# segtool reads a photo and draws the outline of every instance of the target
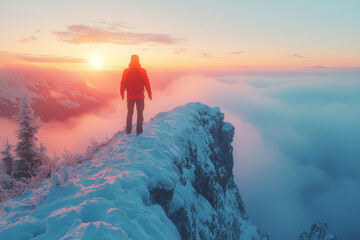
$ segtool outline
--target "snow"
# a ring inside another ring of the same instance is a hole
[[[42,71],[38,71],[35,69],[22,69],[11,68],[7,69],[0,69],[0,99],[6,110],[7,108],[11,115],[14,115],[13,108],[18,109],[20,100],[26,93],[30,98],[33,104],[39,104],[53,108],[58,106],[53,104],[54,100],[59,105],[64,106],[70,109],[77,108],[83,105],[97,105],[102,103],[102,98],[100,93],[87,87],[83,80],[68,76],[66,72],[62,71],[58,73],[54,70]]]
[[[24,93],[28,94],[31,99],[39,99],[43,100],[45,98],[44,97],[34,91],[28,91],[28,89],[35,89],[39,86],[34,82],[31,82],[18,79],[16,77],[2,76],[0,73],[0,99],[9,101],[12,104],[19,104],[20,99],[26,94]]]
[[[80,106],[81,105],[71,100],[67,99],[60,99],[62,100],[58,100],[58,103],[66,107],[71,108],[76,108]]]
[[[319,221],[317,222],[311,226],[311,228],[310,232],[304,232],[299,236],[299,240],[336,240],[336,237],[328,230],[328,226],[326,222],[322,221]]]
[[[171,112],[158,114],[153,120],[144,125],[144,133],[137,137],[133,135],[127,135],[122,131],[118,133],[108,145],[98,150],[92,159],[70,167],[63,167],[37,189],[29,189],[20,197],[0,203],[0,239],[72,239],[76,238],[93,239],[181,239],[180,234],[174,224],[166,214],[162,206],[152,203],[150,199],[150,190],[157,188],[169,190],[174,189],[174,193],[170,205],[170,211],[174,211],[191,203],[193,209],[186,208],[186,211],[195,211],[196,219],[191,220],[197,223],[202,222],[196,226],[198,240],[202,231],[210,235],[209,228],[205,225],[212,222],[215,211],[207,200],[196,192],[192,184],[196,180],[193,166],[188,169],[184,168],[182,176],[185,180],[185,184],[181,182],[179,170],[175,164],[184,160],[183,155],[187,148],[189,143],[196,143],[199,155],[199,161],[206,161],[210,153],[208,146],[213,141],[206,128],[212,126],[211,122],[214,117],[222,114],[217,107],[213,109],[199,103],[191,103],[184,107],[177,108]],[[244,217],[241,221],[242,239],[266,239],[259,236],[257,228]],[[230,221],[234,212],[232,205],[236,199],[230,190],[226,195],[224,211],[228,214]],[[202,126],[197,124],[201,112],[207,112],[205,119],[209,123]],[[209,163],[209,170],[215,167]],[[195,135],[194,128],[199,129]],[[224,127],[231,127],[225,123]]]

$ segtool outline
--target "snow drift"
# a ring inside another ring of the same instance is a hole
[[[199,103],[190,103],[185,106],[177,108],[169,112],[159,114],[143,127],[145,132],[138,137],[132,135],[126,136],[123,131],[115,135],[110,143],[97,151],[92,159],[71,167],[63,167],[37,189],[27,190],[21,197],[0,203],[0,239],[72,239],[76,238],[91,239],[241,239],[265,240],[269,238],[250,222],[237,187],[233,179],[233,160],[231,143],[234,135],[234,128],[231,124],[224,122],[224,116],[218,108],[212,108]]]

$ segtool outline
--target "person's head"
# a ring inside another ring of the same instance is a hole
[[[139,56],[135,54],[134,53],[131,57],[131,60],[129,66],[132,67],[139,67],[141,66],[139,60]]]
[[[135,54],[134,53],[131,57],[131,63],[139,63],[139,56]]]

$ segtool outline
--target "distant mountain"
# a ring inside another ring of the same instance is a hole
[[[240,194],[233,177],[233,149],[231,145],[234,134],[234,128],[230,123],[224,122],[224,114],[217,108],[212,108],[199,103],[190,103],[183,107],[176,108],[172,111],[158,114],[155,118],[144,126],[144,133],[138,137],[120,132],[105,146],[99,149],[91,159],[73,167],[64,167],[54,174],[37,189],[29,189],[20,197],[0,203],[0,239],[124,239],[143,240],[147,239],[166,240],[195,240],[199,239],[214,240],[268,240],[268,236],[252,224],[247,214]]]
[[[32,67],[11,67],[4,69],[0,69],[0,116],[6,117],[10,118],[18,114],[19,104],[20,100],[24,94],[29,94],[31,101],[31,105],[34,109],[35,115],[40,116],[42,121],[48,121],[52,119],[64,120],[72,116],[76,116],[89,111],[93,111],[104,105],[107,101],[113,97],[89,87],[85,81],[81,78],[72,73],[60,70],[48,69],[43,69]]]
[[[304,232],[299,236],[299,240],[337,240],[337,238],[328,230],[328,226],[327,223],[323,222],[316,222],[318,223],[313,224],[311,228],[310,232]]]

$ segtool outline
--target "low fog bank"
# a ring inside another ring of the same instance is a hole
[[[295,76],[269,76],[245,78],[226,78],[222,80],[233,87],[248,83],[246,93],[226,98],[231,102],[226,102],[217,97],[225,109],[235,115],[236,135],[234,145],[234,152],[236,161],[235,170],[236,179],[245,201],[250,217],[275,239],[294,239],[312,223],[318,220],[328,221],[330,229],[340,239],[353,239],[360,234],[357,225],[360,221],[359,193],[360,181],[359,174],[360,166],[359,157],[360,127],[359,123],[360,117],[360,75],[337,72],[327,74]]]
[[[166,111],[192,101],[198,101],[214,107],[218,105],[225,114],[225,120],[230,122],[237,128],[233,144],[235,164],[234,173],[249,214],[250,218],[274,239],[296,239],[301,232],[308,229],[311,224],[318,220],[328,221],[330,230],[340,239],[349,240],[360,234],[357,224],[360,220],[360,208],[358,204],[360,197],[360,179],[358,173],[360,169],[358,158],[360,151],[358,145],[360,141],[360,85],[359,72],[337,71],[290,74],[283,73],[215,76],[194,75],[179,76],[172,81],[154,88],[153,101],[145,100],[145,122],[159,112]],[[49,152],[62,152],[64,147],[74,152],[83,152],[89,143],[89,139],[93,138],[100,141],[106,137],[110,137],[124,126],[126,114],[126,101],[119,99],[114,100],[109,107],[97,113],[91,113],[63,122],[52,122],[43,124],[38,136],[40,141],[45,143]],[[1,118],[1,141],[15,129],[17,125]],[[15,137],[10,137],[10,142],[15,143]],[[3,127],[6,122],[10,127]]]

